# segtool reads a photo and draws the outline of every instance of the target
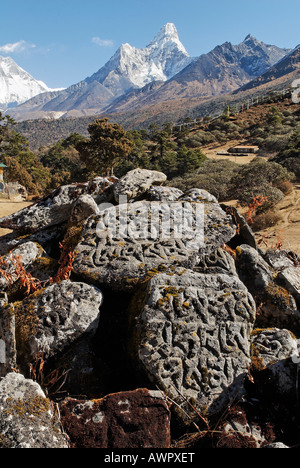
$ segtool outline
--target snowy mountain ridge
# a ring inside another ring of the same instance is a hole
[[[35,79],[27,72],[15,63],[13,59],[9,57],[4,57],[0,56],[0,111],[4,111],[9,108],[14,107],[26,101],[39,94],[53,91],[43,82]]]
[[[153,81],[166,81],[186,67],[192,60],[183,45],[179,39],[176,27],[173,23],[167,23],[144,49],[139,49],[127,43],[123,44],[116,52],[110,60],[96,73],[86,80],[89,83],[93,81],[98,81],[112,92],[115,97],[120,96],[132,88],[140,88]]]
[[[167,23],[144,48],[139,49],[127,43],[121,45],[107,63],[91,76],[61,91],[49,92],[44,91],[9,111],[10,115],[17,120],[75,117],[90,115],[98,115],[104,112],[111,113],[131,111],[145,106],[182,99],[200,99],[232,92],[264,73],[291,51],[274,45],[265,44],[249,34],[240,44],[235,45],[229,42],[217,46],[211,51],[198,57],[190,57],[180,40],[174,23]]]

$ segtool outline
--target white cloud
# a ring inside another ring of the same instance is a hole
[[[26,40],[22,40],[15,43],[8,43],[4,45],[0,46],[0,53],[10,54],[15,53],[21,53],[26,51],[29,49],[35,48],[36,46],[25,41]]]
[[[98,37],[93,37],[92,40],[93,43],[101,47],[112,47],[114,45],[114,41],[109,39],[102,39]]]

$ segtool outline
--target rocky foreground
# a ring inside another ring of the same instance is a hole
[[[300,278],[299,259],[295,252],[258,249],[251,229],[237,211],[220,204],[207,192],[196,188],[185,193],[162,185],[167,176],[157,172],[137,169],[121,179],[99,177],[87,183],[61,187],[38,203],[0,220],[0,227],[14,230],[0,240],[0,448],[93,448],[245,447],[252,448],[297,446],[300,442],[299,424],[298,343],[300,336]]]

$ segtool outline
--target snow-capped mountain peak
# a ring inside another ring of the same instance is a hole
[[[16,63],[11,57],[0,57],[0,111],[20,104],[41,93],[51,91],[45,83],[35,79],[27,72],[19,66]]]
[[[173,23],[167,23],[167,24],[163,26],[153,39],[146,47],[149,48],[153,46],[153,45],[161,47],[163,45],[168,42],[173,42],[177,44],[188,55],[184,47],[180,41],[178,33],[176,27]]]
[[[85,81],[90,83],[95,80],[99,82],[111,91],[116,97],[123,94],[132,88],[140,88],[153,81],[166,81],[187,66],[192,60],[180,41],[176,27],[173,23],[166,23],[150,43],[144,49],[139,49],[127,43],[123,44],[109,61],[96,73]]]

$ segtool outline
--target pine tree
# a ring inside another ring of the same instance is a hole
[[[113,175],[117,163],[128,156],[133,146],[132,141],[127,137],[126,132],[119,124],[110,123],[108,118],[104,118],[96,121],[88,126],[88,130],[90,137],[78,143],[76,147],[79,152],[81,161],[85,164],[90,174],[96,174]]]

